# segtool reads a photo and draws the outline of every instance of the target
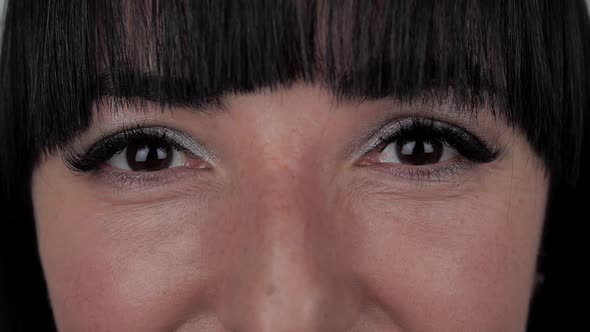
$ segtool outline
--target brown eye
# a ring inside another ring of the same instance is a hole
[[[120,152],[113,155],[106,163],[115,168],[137,172],[153,172],[169,168],[182,166],[186,164],[186,157],[171,144],[161,139],[151,139],[150,138],[133,140]]]
[[[459,153],[457,151],[439,140],[431,138],[426,139],[418,138],[403,140],[399,139],[386,145],[379,155],[379,161],[383,163],[396,163],[408,165],[430,165],[451,159]]]
[[[173,148],[170,144],[164,142],[152,141],[148,141],[144,142],[140,141],[136,141],[129,144],[129,145],[126,149],[126,156],[127,162],[131,170],[136,171],[155,171],[167,168],[170,166],[172,160]]]
[[[453,170],[470,168],[480,164],[492,162],[498,158],[499,150],[484,143],[477,137],[458,126],[430,119],[411,118],[398,120],[388,124],[372,135],[362,150],[362,154],[355,165],[362,167],[372,167],[377,170],[386,170],[388,174],[393,174],[403,178],[419,179],[429,181],[433,179],[441,179],[441,175],[447,170],[450,178],[455,177]]]
[[[396,154],[401,163],[413,165],[425,165],[434,164],[439,162],[443,153],[444,148],[442,143],[437,140],[425,140],[418,139],[414,140],[396,142],[395,147]]]

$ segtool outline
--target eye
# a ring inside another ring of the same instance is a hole
[[[398,139],[386,145],[378,156],[379,161],[383,163],[395,163],[409,165],[429,165],[438,163],[449,160],[460,155],[457,151],[444,142],[434,137],[413,137],[415,138]]]
[[[393,173],[402,177],[409,178],[423,177],[427,179],[435,178],[441,179],[447,174],[453,176],[460,169],[472,167],[478,164],[487,163],[496,159],[499,153],[497,149],[482,141],[462,128],[435,120],[418,118],[408,118],[389,124],[379,130],[367,144],[366,151],[358,162],[356,166],[379,166],[383,168],[394,169]]]
[[[210,168],[213,156],[207,149],[187,135],[174,129],[158,127],[127,129],[102,139],[89,148],[86,152],[80,153],[73,152],[66,157],[66,163],[74,170],[81,172],[90,172],[101,169],[109,170],[113,172],[124,171],[128,173],[139,173],[156,172],[177,167],[200,168]]]
[[[152,172],[175,167],[186,166],[188,161],[187,157],[170,143],[163,140],[151,138],[136,138],[129,141],[126,146],[122,151],[115,154],[105,163],[109,166],[123,170],[138,172]]]

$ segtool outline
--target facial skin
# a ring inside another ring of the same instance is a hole
[[[205,113],[187,109],[173,109],[163,112],[151,104],[146,111],[128,107],[115,114],[104,104],[91,127],[70,145],[72,150],[84,150],[105,134],[117,132],[122,125],[167,127],[183,132],[207,148],[209,161],[191,161],[189,165],[140,175],[129,180],[130,172],[106,166],[102,171],[82,175],[69,169],[63,159],[66,150],[47,156],[33,174],[33,196],[41,258],[58,327],[62,331],[400,331],[524,331],[546,201],[547,179],[542,165],[523,136],[483,108],[477,117],[437,105],[404,105],[388,100],[336,103],[332,96],[318,87],[298,85],[288,88],[245,95],[227,95],[223,100],[226,108]],[[380,127],[410,117],[425,117],[455,125],[502,150],[495,161],[453,169],[432,177],[406,177],[437,165],[418,166],[367,162],[365,147]]]

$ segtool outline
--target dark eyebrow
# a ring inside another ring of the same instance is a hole
[[[221,93],[211,93],[198,88],[196,84],[188,79],[155,75],[132,69],[125,68],[116,70],[115,72],[106,70],[99,72],[98,79],[98,92],[101,99],[107,97],[113,97],[131,101],[137,99],[161,104],[166,106],[187,108],[199,112],[218,112],[226,110]]]

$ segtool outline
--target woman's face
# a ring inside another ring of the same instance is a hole
[[[114,113],[107,102],[101,103],[91,127],[64,149],[45,158],[33,175],[33,195],[40,253],[57,325],[65,331],[524,331],[547,195],[547,180],[543,166],[522,135],[483,107],[476,113],[462,112],[447,104],[402,104],[389,100],[336,102],[334,97],[316,86],[297,85],[284,89],[224,97],[221,105],[206,105],[201,108],[174,108],[164,111],[149,103],[146,108],[128,106]]]

